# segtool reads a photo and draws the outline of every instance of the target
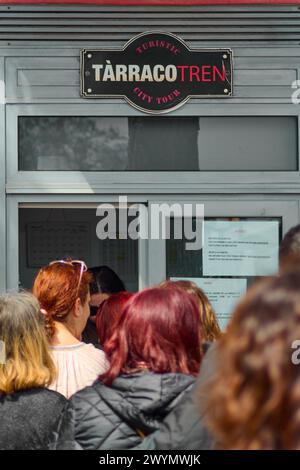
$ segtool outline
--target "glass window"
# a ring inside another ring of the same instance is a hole
[[[185,171],[298,171],[298,122],[296,117],[291,116],[185,117],[103,117],[81,116],[19,116],[18,121],[18,146],[19,170],[26,171]]]
[[[114,269],[124,282],[126,287],[130,291],[138,291],[138,240],[133,240],[127,237],[117,229],[116,239],[109,239],[101,240],[97,238],[96,227],[102,218],[96,215],[96,209],[61,209],[55,208],[31,209],[21,208],[19,212],[19,262],[20,284],[23,288],[31,288],[35,275],[42,266],[48,265],[50,261],[70,257],[74,259],[83,259],[89,267],[106,265]],[[132,219],[128,217],[128,225]],[[120,220],[117,214],[116,221]]]
[[[166,240],[166,275],[173,280],[189,280],[194,282],[203,289],[212,303],[222,329],[226,326],[236,302],[258,276],[273,274],[278,268],[278,252],[282,229],[282,222],[281,218],[236,217],[218,218],[205,217],[204,224],[204,234],[202,248],[195,251],[186,249],[186,238],[176,239],[174,226],[175,220],[173,216],[170,221],[170,239]],[[193,232],[196,228],[196,219],[193,219]],[[202,223],[200,228],[198,224],[198,231],[203,228]],[[178,219],[182,223],[183,219]]]
[[[186,242],[189,242],[184,236],[184,229],[182,228],[183,239],[176,239],[174,236],[174,217],[171,217],[170,222],[170,239],[166,240],[166,271],[167,278],[184,276],[191,277],[201,277],[206,274],[203,270],[203,248],[196,250],[186,250]],[[278,227],[277,232],[278,245],[281,238],[282,228],[282,222],[281,218],[259,217],[222,217],[218,218],[214,217],[205,217],[204,222],[208,221],[233,222],[243,221],[245,222],[250,221],[264,222],[268,225],[268,222],[275,222]],[[191,224],[194,232],[196,229],[196,222],[194,217]],[[234,277],[245,277],[244,275],[240,276],[237,271]],[[247,277],[249,281],[253,280],[251,275]],[[275,256],[279,256],[277,252]],[[202,242],[205,243],[205,238]],[[183,225],[183,220],[181,222]]]

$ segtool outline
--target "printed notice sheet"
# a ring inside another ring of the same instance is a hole
[[[233,278],[226,279],[208,278],[170,278],[174,281],[179,280],[185,280],[194,282],[204,291],[212,305],[217,317],[221,330],[225,329],[233,310],[241,296],[246,292],[247,286],[247,279]]]
[[[276,272],[278,268],[279,230],[279,221],[206,221],[204,225],[203,268],[203,276],[259,276],[268,275]]]

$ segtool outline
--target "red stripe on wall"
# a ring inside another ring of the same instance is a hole
[[[89,5],[93,4],[104,5],[151,5],[155,6],[156,5],[183,5],[211,5],[256,4],[284,4],[291,5],[300,4],[300,0],[0,0],[0,4],[25,4],[29,5],[38,4],[74,4]]]

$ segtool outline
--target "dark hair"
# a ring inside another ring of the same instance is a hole
[[[201,344],[202,335],[198,307],[195,299],[184,291],[177,288],[161,288],[157,287],[147,289],[135,294],[129,300],[119,321],[115,332],[106,344],[104,349],[110,361],[110,369],[99,378],[107,385],[111,385],[115,378],[122,374],[131,374],[142,369],[146,369],[155,373],[181,373],[195,376],[198,374],[202,357]]]
[[[300,271],[295,271],[276,277],[262,280],[253,286],[237,305],[225,335],[220,340],[216,352],[216,369],[214,377],[201,390],[201,404],[206,392],[205,408],[207,412],[207,423],[215,438],[219,448],[245,450],[300,449],[300,374],[299,365],[292,361],[293,345],[300,337]]]
[[[129,299],[134,295],[129,292],[119,292],[118,294],[113,294],[107,299],[102,302],[99,307],[96,318],[96,325],[99,342],[103,346],[105,345],[106,341],[110,339],[115,330],[117,322],[118,322]]]
[[[126,290],[125,286],[123,282],[116,273],[112,269],[107,266],[101,266],[97,267],[89,268],[89,272],[93,275],[93,280],[90,286],[90,291],[91,295],[100,293],[104,293],[111,294],[121,292]]]
[[[280,268],[293,268],[300,265],[300,224],[291,228],[285,235],[280,245],[279,254]]]

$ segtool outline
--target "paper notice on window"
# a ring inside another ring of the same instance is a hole
[[[279,232],[279,221],[206,221],[204,225],[203,268],[203,276],[259,276],[268,275],[276,272],[278,268]]]
[[[217,317],[221,330],[225,329],[235,307],[242,295],[246,292],[247,286],[247,279],[231,278],[227,279],[207,278],[170,278],[174,281],[179,280],[185,280],[194,282],[204,291],[212,305]]]

